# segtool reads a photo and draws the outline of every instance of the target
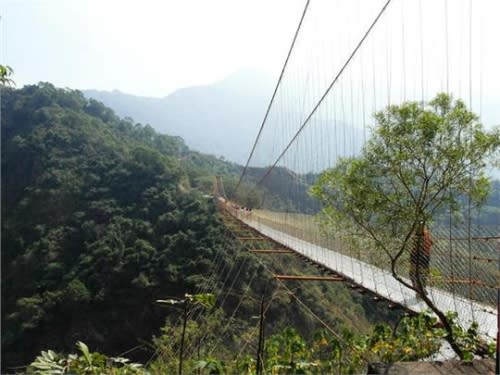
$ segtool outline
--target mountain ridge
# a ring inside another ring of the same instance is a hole
[[[189,147],[204,153],[212,154],[241,164],[245,162],[250,150],[251,142],[255,137],[272,91],[272,80],[264,74],[253,71],[240,71],[210,85],[199,85],[179,89],[162,98],[156,98],[137,96],[117,91],[81,90],[86,97],[95,99],[114,109],[117,114],[124,117],[131,117],[138,122],[150,124],[155,130],[161,133],[181,136]]]

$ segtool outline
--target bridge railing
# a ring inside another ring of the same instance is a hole
[[[496,295],[499,282],[500,228],[477,226],[470,228],[464,227],[454,227],[451,236],[449,228],[442,226],[435,226],[431,229],[433,240],[427,285],[492,306],[496,306]],[[243,218],[249,218],[274,229],[311,243],[351,257],[385,270],[390,271],[390,265],[386,257],[378,251],[369,239],[355,241],[346,233],[322,230],[313,215],[274,212],[266,210],[254,210],[250,212],[242,210],[240,214]],[[411,267],[411,257],[408,251],[401,258],[397,265],[397,270],[400,275],[408,278]]]

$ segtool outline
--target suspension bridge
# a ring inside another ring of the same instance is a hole
[[[242,237],[241,240],[250,241],[269,240],[277,244],[280,249],[274,250],[254,250],[255,253],[287,253],[292,252],[302,256],[309,261],[321,266],[335,274],[338,278],[320,277],[303,277],[302,280],[342,281],[354,288],[359,288],[363,291],[370,291],[374,296],[373,301],[386,301],[391,308],[396,305],[417,313],[429,310],[427,305],[417,297],[414,291],[395,280],[389,271],[359,259],[305,240],[275,228],[284,223],[272,222],[265,217],[265,213],[248,211],[226,202],[223,198],[219,197],[219,204],[220,208],[227,211],[234,218],[255,231],[255,237]],[[490,340],[496,339],[497,329],[497,310],[489,304],[478,302],[442,288],[430,287],[427,291],[432,301],[443,311],[455,311],[458,315],[458,323],[464,327],[469,327],[474,322],[479,323],[479,332],[485,339]],[[475,280],[479,288],[485,288],[485,282]],[[301,276],[290,276],[290,279],[300,280]]]
[[[392,266],[371,241],[353,241],[351,233],[339,224],[321,225],[317,218],[325,203],[316,201],[308,193],[323,172],[333,168],[344,160],[359,158],[374,134],[376,112],[408,102],[414,102],[423,109],[439,92],[461,100],[464,105],[476,114],[487,130],[500,120],[489,108],[495,85],[482,77],[493,73],[495,57],[483,43],[485,33],[500,32],[499,27],[488,11],[488,1],[478,6],[471,1],[356,1],[307,1],[302,13],[284,64],[249,156],[235,191],[229,198],[225,195],[221,178],[217,179],[215,194],[218,205],[232,224],[237,223],[253,233],[250,237],[235,237],[243,242],[268,241],[274,244],[273,248],[252,250],[258,256],[267,253],[292,253],[331,272],[330,276],[310,278],[314,280],[339,281],[373,294],[374,298],[414,312],[428,311],[428,305],[411,289],[411,256],[408,251],[402,255],[398,264]],[[433,239],[426,290],[428,298],[440,311],[457,313],[457,323],[465,329],[476,321],[480,336],[489,342],[497,339],[498,315],[497,306],[500,229],[499,223],[484,223],[483,212],[477,210],[471,198],[461,196],[459,213],[450,204],[442,206],[430,229]],[[274,275],[281,280],[296,279],[307,280],[307,275]],[[471,169],[464,172],[469,178],[471,191],[476,172]],[[450,188],[443,191],[443,196],[459,196],[458,192]],[[252,204],[245,203],[251,193],[258,197]]]

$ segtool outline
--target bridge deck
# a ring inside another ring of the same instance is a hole
[[[350,279],[355,283],[389,300],[402,305],[415,312],[421,312],[427,309],[425,304],[416,298],[415,292],[396,281],[389,272],[372,265],[329,249],[310,243],[272,228],[261,223],[250,215],[241,215],[237,212],[233,214],[241,221],[267,237],[305,256],[315,262]],[[468,327],[475,320],[479,325],[479,331],[482,336],[489,341],[496,339],[497,329],[497,311],[493,308],[447,292],[436,288],[427,287],[430,297],[439,309],[446,311],[456,311],[458,315],[458,322],[464,327]]]

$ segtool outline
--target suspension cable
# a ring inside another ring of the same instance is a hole
[[[346,68],[350,63],[380,18],[385,11],[389,4],[390,4],[391,0],[387,0],[367,30],[350,55],[340,70],[330,84],[324,93],[300,127],[290,141],[283,151],[278,157],[271,167],[267,171],[262,178],[258,181],[257,185],[260,185],[264,180],[272,171],[298,137],[302,131],[309,122],[318,109],[340,77]]]
[[[272,96],[267,108],[265,115],[254,143],[251,151],[244,168],[235,189],[236,190],[238,189],[245,175],[252,157],[254,153],[259,140],[266,122],[271,109],[279,87],[281,83],[284,73],[293,50],[303,22],[309,6],[311,0],[307,0],[301,17],[293,38],[292,42],[290,47],[279,77],[277,82]]]

